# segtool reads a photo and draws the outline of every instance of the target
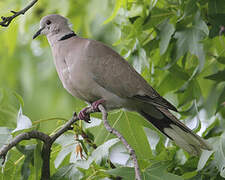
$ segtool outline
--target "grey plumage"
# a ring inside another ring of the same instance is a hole
[[[40,25],[40,29],[34,38],[40,34],[45,34],[50,44],[56,69],[65,89],[74,96],[79,98],[89,103],[92,103],[100,99],[104,99],[105,100],[103,104],[108,111],[119,108],[123,108],[140,113],[144,117],[163,133],[174,141],[179,146],[183,148],[191,154],[198,155],[201,153],[201,149],[205,149],[210,150],[210,148],[202,138],[195,134],[175,117],[171,113],[168,109],[177,111],[175,107],[157,93],[135,70],[131,65],[116,52],[102,43],[94,40],[87,39],[72,35],[72,31],[69,26],[66,18],[59,15],[49,15],[41,19]],[[63,38],[67,36],[70,38]]]

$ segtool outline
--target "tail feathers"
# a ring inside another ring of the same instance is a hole
[[[207,150],[211,150],[211,147],[207,144],[205,140],[196,134],[192,132],[189,128],[182,123],[166,109],[164,108],[157,108],[164,116],[163,118],[159,119],[158,119],[143,111],[138,112],[143,116],[158,129],[164,134],[175,142],[178,146],[182,148],[189,153],[196,156],[200,155],[203,149]]]

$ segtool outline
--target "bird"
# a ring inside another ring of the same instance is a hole
[[[84,101],[91,105],[94,109],[98,110],[98,105],[101,104],[109,111],[122,108],[130,111],[134,111],[138,113],[142,116],[163,134],[170,139],[174,141],[176,145],[182,148],[192,155],[197,156],[201,155],[202,150],[211,150],[210,145],[203,138],[196,134],[172,114],[171,111],[177,112],[177,109],[152,88],[144,78],[118,53],[111,48],[100,41],[79,37],[71,28],[68,19],[58,14],[51,14],[42,18],[40,22],[40,29],[34,34],[33,39],[34,39],[40,35],[45,35],[51,48],[52,54],[58,75],[64,87],[71,95]],[[89,122],[89,117],[87,117],[86,108],[85,108],[79,112],[79,118]]]

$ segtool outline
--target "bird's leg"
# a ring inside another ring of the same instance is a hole
[[[78,116],[80,120],[84,120],[85,122],[90,123],[90,114],[89,114],[86,112],[89,107],[87,107],[83,109],[79,112]]]
[[[80,120],[84,120],[86,122],[90,123],[90,114],[85,111],[91,107],[87,107],[83,109],[79,112],[78,116]],[[91,106],[93,109],[93,111],[98,112],[100,112],[98,108],[99,105],[105,102],[105,101],[104,99],[100,99],[96,101],[94,101],[91,105]]]
[[[91,105],[94,111],[99,112],[101,111],[98,109],[98,107],[99,105],[104,103],[106,101],[104,99],[100,99],[98,100],[93,102]]]

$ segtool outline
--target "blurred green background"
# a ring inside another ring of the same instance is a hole
[[[1,46],[0,53],[0,77],[1,97],[6,100],[1,100],[0,126],[9,126],[13,129],[16,125],[16,121],[15,116],[19,108],[19,104],[12,94],[15,92],[22,96],[24,102],[23,111],[27,116],[34,120],[53,117],[59,117],[70,118],[73,112],[79,110],[87,104],[71,96],[63,87],[58,77],[54,66],[50,48],[46,39],[44,36],[32,41],[32,37],[39,27],[39,21],[43,16],[56,13],[68,17],[74,30],[79,36],[91,38],[99,40],[111,45],[118,40],[119,36],[117,28],[110,23],[105,25],[102,24],[111,14],[113,6],[113,1],[98,0],[92,1],[86,0],[70,1],[66,0],[58,1],[50,0],[52,1],[39,1],[32,9],[27,12],[25,16],[21,16],[14,20],[8,28],[1,28],[0,35]],[[24,0],[14,1],[0,1],[0,15],[8,15],[10,9],[19,9],[25,7],[29,1]],[[11,102],[9,111],[8,107],[8,97]],[[45,127],[53,126],[55,123],[50,123]],[[4,101],[6,102],[4,107]]]

